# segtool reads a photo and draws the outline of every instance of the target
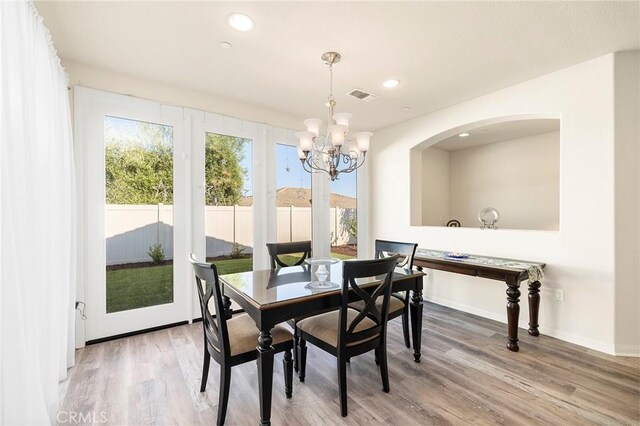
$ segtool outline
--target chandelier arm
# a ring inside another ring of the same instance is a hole
[[[345,156],[344,160],[345,164],[350,164],[347,168],[340,171],[338,172],[341,173],[349,173],[359,168],[363,165],[365,161],[364,156],[362,156],[362,160],[358,162],[358,159],[353,159],[347,156]]]
[[[312,173],[312,169],[307,167],[309,164],[307,159],[306,158],[302,160],[301,161],[304,172],[305,170],[308,173]]]
[[[323,167],[317,164],[317,159],[313,157],[313,152],[310,152],[310,154],[305,161],[305,163],[309,166],[310,170],[305,170],[310,173],[314,170],[327,172],[327,170]],[[321,154],[323,152],[317,151]]]

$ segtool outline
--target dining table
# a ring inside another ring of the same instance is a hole
[[[225,315],[231,315],[231,299],[241,307],[255,322],[258,332],[256,337],[258,354],[257,363],[260,406],[260,425],[269,425],[271,413],[274,353],[271,331],[275,325],[292,319],[308,316],[340,307],[342,300],[342,272],[344,260],[327,266],[327,270],[318,275],[313,266],[307,264],[276,269],[264,269],[219,276],[224,292]],[[392,292],[411,291],[410,307],[413,355],[414,362],[420,362],[423,304],[422,293],[424,272],[412,269],[395,268],[392,283]],[[358,280],[358,285],[364,289],[373,291],[382,278],[372,277]],[[348,293],[349,301],[359,300],[357,296],[351,289]]]

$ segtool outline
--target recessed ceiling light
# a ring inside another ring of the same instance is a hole
[[[228,22],[230,26],[238,31],[245,32],[249,31],[253,29],[254,25],[252,18],[247,15],[240,13],[232,13],[228,18]]]
[[[408,107],[404,107],[403,106],[402,111],[406,111],[405,112],[410,110],[412,108]]]
[[[461,137],[466,137],[470,135],[470,133],[462,133],[457,136]]]
[[[383,87],[388,88],[392,88],[397,87],[400,83],[400,81],[396,79],[391,79],[383,82]]]
[[[224,49],[228,49],[232,48],[232,47],[231,43],[222,41],[224,42],[220,42],[220,47]]]

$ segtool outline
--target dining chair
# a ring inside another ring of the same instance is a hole
[[[311,257],[311,252],[312,248],[311,241],[299,241],[295,242],[275,243],[268,243],[266,244],[270,258],[271,269],[277,269],[283,267],[302,265],[306,259]],[[299,356],[298,337],[296,323],[300,318],[288,320],[287,323],[294,329],[294,344],[293,365],[294,371],[299,372]],[[283,261],[280,257],[282,255],[291,255],[294,254],[301,254],[301,256],[292,263],[290,264]]]
[[[295,266],[301,265],[305,260],[307,258],[311,256],[311,241],[295,241],[297,242],[275,243],[266,243],[269,254],[271,263],[271,269],[275,269],[280,267]],[[300,253],[301,257],[291,264],[285,262],[278,256],[296,254]]]
[[[415,254],[418,244],[383,240],[375,240],[375,258],[379,259],[397,255],[398,262],[396,266],[404,268],[412,269]],[[410,295],[408,291],[401,293],[392,293],[389,303],[389,308],[388,319],[390,320],[401,316],[404,340],[406,348],[410,348],[409,319],[409,307]],[[357,310],[362,310],[363,305],[362,302],[356,302],[350,306]],[[376,303],[379,309],[383,303],[380,298]]]
[[[228,403],[231,374],[231,367],[251,361],[256,360],[258,356],[257,345],[257,338],[259,331],[256,327],[254,321],[246,314],[235,315],[229,319],[223,314],[224,310],[222,293],[216,265],[198,262],[192,253],[189,258],[194,270],[201,310],[204,336],[204,357],[200,392],[205,392],[207,381],[210,361],[212,357],[220,366],[220,385],[217,424],[224,425]],[[285,392],[287,399],[292,397],[292,388],[293,368],[291,351],[293,347],[293,335],[286,327],[277,324],[271,331],[273,341],[272,345],[276,353],[284,352],[283,362],[285,378]],[[203,286],[203,281],[206,282],[206,291]],[[215,314],[211,313],[213,307]]]
[[[343,266],[343,275],[341,295],[341,304],[339,309],[300,320],[297,325],[300,336],[300,366],[299,377],[303,383],[306,370],[306,341],[337,357],[337,361],[341,415],[347,417],[347,396],[346,365],[349,358],[374,350],[379,363],[384,392],[389,393],[389,383],[386,348],[386,327],[393,272],[398,261],[395,256],[376,260],[344,261]],[[349,298],[362,300],[363,308],[360,312],[349,306]],[[383,300],[380,308],[376,303],[379,297]]]

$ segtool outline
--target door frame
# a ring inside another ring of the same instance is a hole
[[[74,123],[77,171],[79,219],[78,299],[85,302],[87,320],[76,322],[76,347],[82,347],[85,342],[188,320],[191,309],[188,303],[187,283],[190,277],[187,259],[174,254],[188,252],[190,245],[191,219],[187,213],[190,198],[189,187],[190,127],[184,118],[182,108],[170,106],[147,100],[76,86],[74,90]],[[174,193],[173,200],[173,302],[171,303],[106,314],[106,284],[105,195],[104,116],[111,116],[172,126],[173,130],[173,159],[174,163],[173,180]],[[129,326],[136,323],[135,331]],[[90,292],[89,283],[93,284]]]

